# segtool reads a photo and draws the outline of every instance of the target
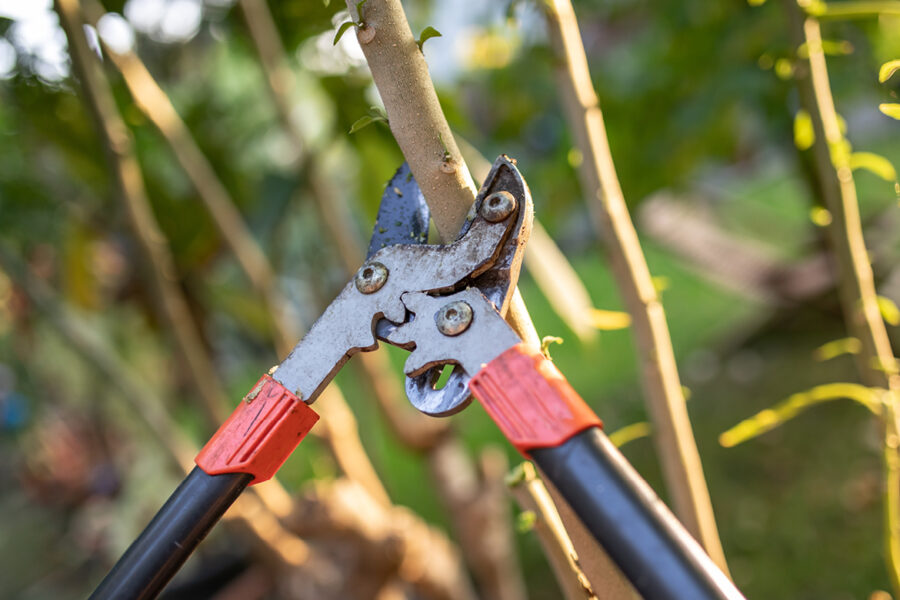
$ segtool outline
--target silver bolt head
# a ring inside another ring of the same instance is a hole
[[[389,272],[387,268],[381,263],[377,262],[372,262],[363,265],[356,274],[355,279],[356,288],[363,294],[371,294],[382,288],[387,280]]]
[[[481,216],[486,220],[493,223],[501,221],[513,213],[516,208],[516,201],[514,196],[508,191],[498,191],[487,196],[482,203],[480,210]]]
[[[438,330],[443,334],[447,336],[455,336],[460,334],[467,330],[471,323],[473,318],[473,312],[471,306],[466,302],[459,300],[447,304],[440,309],[435,315],[435,320]]]

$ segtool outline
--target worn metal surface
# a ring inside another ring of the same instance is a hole
[[[383,248],[398,244],[422,244],[427,241],[430,213],[422,193],[409,168],[405,162],[396,172],[387,185],[384,191],[367,253],[367,259]]]
[[[474,375],[488,362],[521,340],[500,315],[493,304],[477,288],[468,288],[448,296],[434,296],[420,292],[410,292],[402,296],[403,303],[416,317],[396,328],[390,335],[389,342],[412,351],[406,362],[404,369],[408,375],[414,376],[439,365],[458,364],[468,376]],[[471,326],[457,335],[449,336],[441,333],[434,317],[447,303],[464,303],[472,309]],[[455,406],[443,404],[416,407],[430,414],[440,415],[455,410]]]
[[[329,306],[303,339],[280,365],[273,377],[308,403],[312,403],[347,359],[357,351],[377,348],[374,332],[375,323],[383,318],[399,325],[407,319],[407,311],[400,298],[404,292],[419,291],[437,294],[451,292],[463,282],[488,270],[502,253],[503,244],[514,225],[512,218],[496,223],[490,223],[478,216],[472,222],[466,233],[454,243],[446,245],[397,245],[386,247],[373,254],[369,262],[378,262],[384,265],[389,274],[382,287],[370,294],[363,294],[356,288],[355,277]]]
[[[439,332],[447,336],[455,336],[460,334],[466,330],[471,324],[473,315],[472,308],[463,301],[453,301],[441,307],[434,316],[435,323]]]

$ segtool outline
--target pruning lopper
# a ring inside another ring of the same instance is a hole
[[[270,479],[319,418],[310,406],[353,353],[375,350],[380,340],[411,351],[405,365],[407,395],[414,406],[428,415],[445,416],[459,412],[475,396],[511,443],[539,466],[642,596],[648,599],[738,599],[743,598],[601,431],[601,421],[572,388],[551,361],[523,342],[504,319],[519,273],[534,214],[529,189],[513,161],[502,155],[494,164],[456,241],[446,245],[426,245],[429,215],[423,196],[406,165],[400,168],[385,190],[365,264],[281,364],[264,374],[196,458],[194,468],[91,596],[96,599],[155,598],[244,488]],[[445,385],[435,390],[443,365],[455,365]]]

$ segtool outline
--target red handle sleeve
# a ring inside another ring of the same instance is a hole
[[[226,473],[248,473],[254,476],[251,485],[265,481],[271,478],[317,421],[320,417],[295,395],[268,375],[264,375],[200,452],[195,460],[196,464],[207,473],[211,475]]]
[[[469,388],[511,443],[526,457],[531,450],[559,445],[578,433],[592,427],[602,427],[602,422],[571,386],[553,363],[538,351],[523,343],[512,347],[486,365],[470,381]]]

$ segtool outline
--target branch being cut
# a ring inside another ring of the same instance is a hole
[[[558,79],[563,97],[565,113],[579,149],[584,157],[579,173],[598,231],[605,242],[613,273],[627,309],[631,315],[648,407],[653,424],[658,455],[675,513],[720,568],[727,569],[699,456],[690,423],[664,311],[654,286],[616,174],[598,100],[592,85],[586,57],[571,0],[553,0],[546,8],[548,28],[558,65]]]

